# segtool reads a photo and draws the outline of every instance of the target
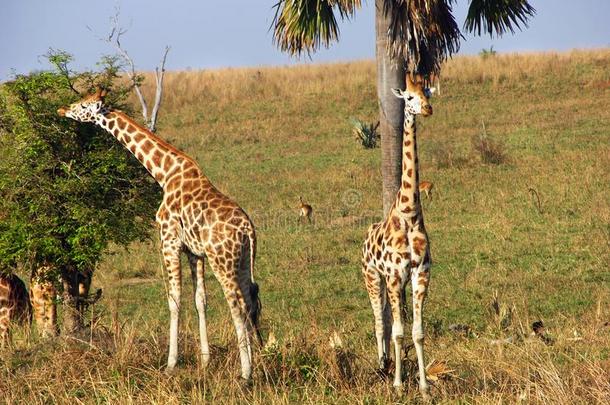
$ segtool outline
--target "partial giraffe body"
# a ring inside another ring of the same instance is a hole
[[[7,275],[0,273],[0,347],[4,347],[11,342],[11,326],[15,324],[28,324],[31,322],[32,310],[26,287],[22,280],[14,274]]]
[[[412,336],[417,355],[420,393],[428,399],[428,385],[426,379],[423,346],[424,337],[422,319],[424,301],[430,276],[431,259],[427,234],[425,229],[419,191],[419,178],[416,136],[415,115],[428,116],[432,114],[432,108],[429,102],[431,91],[423,87],[421,78],[415,82],[407,75],[407,91],[393,89],[394,95],[405,100],[405,107],[401,185],[395,200],[384,221],[370,226],[363,247],[362,270],[374,315],[379,364],[380,368],[385,371],[388,367],[390,340],[394,343],[395,364],[394,387],[402,387],[402,377],[401,352],[404,336],[402,313],[405,302],[405,285],[410,278],[412,289],[413,317]]]
[[[49,337],[57,335],[58,331],[57,318],[57,307],[56,303],[57,291],[52,276],[54,272],[52,267],[48,265],[41,265],[33,270],[31,277],[30,288],[30,299],[32,306],[34,317],[38,331],[43,337]]]
[[[255,229],[247,214],[233,201],[216,189],[203,173],[194,160],[170,144],[141,126],[122,112],[111,110],[103,105],[104,91],[100,91],[69,107],[58,110],[59,114],[83,122],[92,122],[108,131],[142,163],[163,189],[163,200],[156,215],[160,233],[163,261],[169,277],[170,339],[167,367],[172,370],[177,361],[179,318],[181,302],[181,276],[180,255],[184,251],[189,259],[195,292],[195,302],[199,317],[199,327],[201,342],[201,358],[204,365],[208,363],[210,356],[206,319],[206,295],[204,279],[204,257],[220,283],[229,306],[238,338],[242,378],[249,380],[252,373],[252,339],[261,340],[258,325],[259,310],[258,287],[253,278],[256,244]]]

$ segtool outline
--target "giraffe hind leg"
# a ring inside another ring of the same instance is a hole
[[[195,255],[187,251],[193,284],[195,304],[198,314],[200,341],[200,349],[201,361],[204,368],[208,365],[210,358],[210,350],[207,331],[207,322],[206,318],[207,300],[205,282],[205,267],[204,258]]]
[[[236,332],[240,357],[241,371],[242,380],[249,381],[252,374],[252,354],[250,338],[248,333],[247,318],[248,310],[240,284],[238,277],[237,271],[239,263],[227,258],[225,262],[221,267],[217,260],[212,265],[214,272],[221,284],[226,299],[228,303]]]

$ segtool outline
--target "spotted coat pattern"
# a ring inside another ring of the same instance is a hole
[[[17,276],[13,274],[8,275],[0,273],[0,348],[10,343],[10,329],[13,324],[21,324],[31,322],[31,306],[26,287],[22,280]]]
[[[401,185],[395,200],[384,221],[374,224],[369,227],[362,251],[362,271],[374,315],[379,364],[380,368],[385,371],[388,365],[390,340],[394,342],[395,354],[395,363],[394,386],[399,388],[402,384],[401,351],[404,337],[403,316],[403,309],[405,305],[405,288],[407,281],[411,280],[412,290],[413,318],[412,336],[417,354],[420,390],[424,396],[428,395],[423,349],[423,336],[422,314],[429,281],[431,260],[428,239],[424,224],[419,192],[419,178],[415,115],[430,116],[433,110],[429,102],[430,90],[424,88],[421,80],[413,81],[408,75],[406,91],[393,90],[395,95],[405,100]]]
[[[195,291],[195,303],[198,311],[202,363],[206,366],[210,357],[206,319],[206,295],[204,277],[204,258],[220,283],[229,306],[237,335],[240,357],[242,378],[249,380],[252,372],[252,339],[260,341],[258,329],[258,314],[259,310],[258,289],[252,274],[256,249],[255,228],[248,216],[236,203],[213,186],[193,159],[138,124],[124,113],[107,108],[103,103],[105,92],[99,91],[68,108],[59,109],[58,113],[82,122],[93,122],[106,130],[137,158],[163,189],[163,199],[155,217],[159,228],[163,261],[169,277],[170,341],[167,365],[170,370],[176,365],[177,359],[179,316],[181,301],[181,251],[186,253],[191,269]]]

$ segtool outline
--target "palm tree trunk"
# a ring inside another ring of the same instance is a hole
[[[375,0],[376,12],[375,16],[376,38],[377,84],[382,157],[381,161],[383,210],[385,216],[393,203],[400,185],[402,157],[402,142],[404,111],[404,101],[392,95],[391,88],[405,89],[406,62],[393,62],[387,53],[386,48],[388,39],[387,34],[391,21],[390,16],[386,16],[384,12],[384,0]]]

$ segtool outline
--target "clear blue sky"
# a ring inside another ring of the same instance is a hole
[[[123,36],[123,44],[135,61],[139,69],[150,70],[159,62],[164,44],[172,47],[167,62],[167,69],[206,68],[237,66],[281,65],[292,63],[342,61],[374,57],[374,0],[363,0],[364,5],[353,20],[341,23],[341,39],[328,50],[322,50],[309,59],[294,60],[279,52],[272,44],[272,33],[268,30],[273,17],[272,7],[276,0],[180,0],[165,1],[145,0],[3,0],[0,12],[0,80],[11,78],[11,72],[23,73],[49,67],[42,56],[51,47],[68,51],[76,57],[75,68],[93,68],[101,55],[113,53],[113,48],[96,38],[109,33],[110,19],[116,6],[120,6],[122,25],[130,30]],[[492,45],[499,52],[566,50],[574,48],[597,48],[610,46],[610,0],[530,0],[539,13],[531,20],[529,29],[501,38],[477,37],[467,36],[460,50],[461,54],[473,54]],[[459,24],[463,24],[468,0],[458,0],[454,11]]]

